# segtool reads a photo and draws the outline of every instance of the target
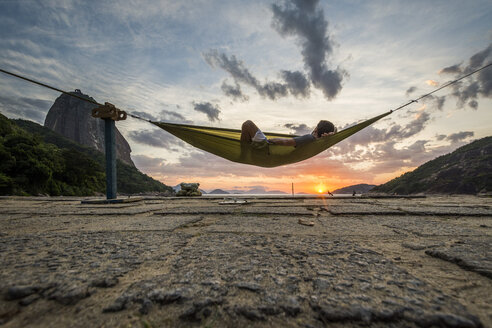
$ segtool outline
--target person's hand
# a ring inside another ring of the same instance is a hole
[[[321,136],[321,137],[325,137],[330,136],[335,134],[335,132],[331,132],[327,133],[323,133]]]

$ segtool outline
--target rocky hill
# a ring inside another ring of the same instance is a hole
[[[370,192],[382,192],[396,194],[413,194],[418,193],[441,194],[474,194],[492,191],[492,137],[487,137],[475,141],[462,147],[449,154],[441,156],[422,165],[413,171],[409,172],[382,185],[373,188]]]
[[[93,148],[104,153],[104,120],[93,118],[90,111],[98,106],[65,94],[61,94],[55,101],[51,107],[45,119],[44,126],[71,140],[83,145]],[[131,149],[128,143],[118,130],[116,129],[117,158],[129,165],[135,166],[130,156]],[[80,90],[76,89],[73,94],[93,100],[90,96],[83,94]]]
[[[76,143],[34,122],[22,120],[11,120],[0,114],[0,195],[48,195],[87,196],[105,193],[105,187],[104,155],[97,150]],[[172,188],[165,185],[140,172],[135,167],[118,160],[117,165],[117,184],[118,192],[122,194],[148,193],[173,194]]]
[[[356,184],[358,185],[353,185],[337,189],[331,193],[336,194],[352,194],[355,190],[355,193],[360,194],[367,193],[377,185],[363,184]]]

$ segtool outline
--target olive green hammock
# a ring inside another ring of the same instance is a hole
[[[242,143],[240,140],[241,130],[210,127],[150,121],[149,122],[161,128],[195,147],[229,160],[235,162],[264,167],[274,167],[299,162],[312,157],[320,153],[339,142],[345,139],[386,116],[392,113],[392,110],[383,114],[367,120],[345,129],[333,135],[320,138],[301,147],[285,146],[270,144],[261,149],[255,149],[249,144]],[[294,135],[271,133],[263,133],[269,138],[290,138],[297,137]]]

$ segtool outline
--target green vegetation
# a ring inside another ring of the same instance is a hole
[[[44,194],[51,195],[84,196],[105,193],[104,155],[96,150],[78,144],[57,134],[50,130],[33,122],[22,120],[11,120],[0,114],[0,195],[37,195]],[[172,193],[172,188],[161,183],[142,173],[135,168],[118,160],[117,166],[118,182],[118,193],[129,194],[151,192]]]
[[[481,192],[488,192],[492,191],[492,137],[486,137],[459,148],[453,152],[449,154],[441,156],[422,165],[413,171],[409,172],[382,185],[373,188],[370,192],[382,192],[398,194],[430,193],[451,194],[475,194]]]

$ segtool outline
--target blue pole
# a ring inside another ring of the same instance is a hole
[[[116,165],[116,152],[115,129],[115,121],[106,117],[105,122],[105,143],[106,165],[106,191],[107,199],[116,199],[117,188]]]

